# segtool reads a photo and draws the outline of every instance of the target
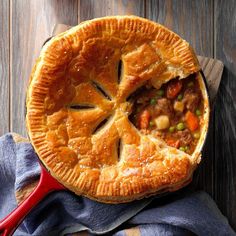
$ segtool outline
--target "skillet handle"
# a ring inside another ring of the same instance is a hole
[[[37,186],[31,194],[15,209],[6,217],[1,221],[0,222],[0,235],[3,236],[8,236],[13,235],[14,232],[18,226],[24,219],[33,208],[47,195],[52,191],[65,190],[65,187],[55,180],[46,169],[42,166],[41,167],[41,174],[39,182]]]

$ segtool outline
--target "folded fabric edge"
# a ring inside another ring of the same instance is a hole
[[[223,215],[223,214],[218,207],[216,203],[211,197],[208,193],[201,191],[199,191],[200,195],[199,193],[199,199],[200,199],[205,202],[206,206],[214,213],[214,215],[226,225],[228,225],[230,229],[233,232],[231,233],[236,235],[234,231],[229,222],[229,221],[225,215]]]
[[[83,230],[87,230],[91,233],[100,235],[105,234],[115,229],[119,226],[133,217],[141,211],[148,205],[149,205],[153,198],[149,198],[151,199],[145,199],[147,200],[139,203],[141,204],[134,209],[128,213],[127,213],[108,226],[101,231],[95,230],[93,230],[80,224],[78,224],[71,226],[66,227],[59,235],[62,236],[69,234],[76,233],[78,233]]]
[[[16,191],[15,194],[16,200],[18,205],[28,197],[33,191],[37,185],[38,184],[38,180],[35,180],[35,181],[29,184],[28,184],[22,188]],[[29,143],[29,140],[26,138],[17,133],[11,132],[10,135],[12,135],[13,141],[16,143],[14,144],[23,143]]]

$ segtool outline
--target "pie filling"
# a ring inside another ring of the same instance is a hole
[[[204,107],[202,94],[200,90],[199,84],[196,78],[196,74],[193,74],[185,79],[180,80],[176,78],[161,86],[159,90],[153,87],[148,83],[144,86],[133,96],[134,104],[133,111],[130,118],[134,125],[144,134],[151,134],[155,137],[158,137],[164,140],[168,145],[179,149],[189,154],[193,153],[200,137],[202,118],[203,120],[203,107]]]

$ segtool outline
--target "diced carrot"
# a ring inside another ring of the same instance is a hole
[[[147,129],[149,126],[150,119],[151,117],[150,112],[148,110],[144,110],[140,113],[139,118],[139,127],[142,129]]]
[[[182,88],[182,81],[178,80],[177,81],[173,81],[169,82],[169,83],[167,87],[167,97],[168,99],[172,99],[176,97],[178,95]]]
[[[180,144],[180,141],[178,140],[171,139],[167,139],[166,142],[168,145],[176,148],[179,148]]]
[[[194,130],[198,129],[199,125],[199,120],[197,116],[193,113],[189,111],[187,111],[186,115],[185,113],[185,118],[187,126],[188,127],[190,131],[196,131]]]

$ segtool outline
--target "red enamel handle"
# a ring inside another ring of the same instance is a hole
[[[40,180],[37,186],[31,194],[14,210],[6,217],[1,221],[0,222],[0,235],[3,236],[8,236],[12,235],[18,226],[32,209],[47,195],[52,191],[65,190],[66,188],[62,185],[50,175],[50,174],[42,165],[41,168],[41,173]]]

